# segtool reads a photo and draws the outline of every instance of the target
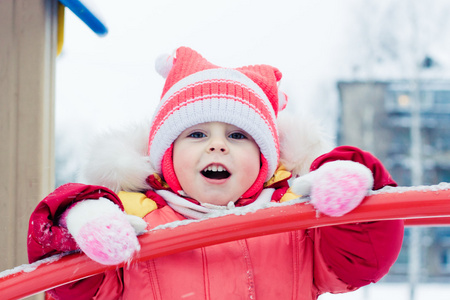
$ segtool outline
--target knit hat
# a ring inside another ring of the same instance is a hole
[[[277,113],[286,107],[287,97],[278,90],[278,83],[282,76],[281,72],[276,68],[266,65],[257,65],[238,68],[223,68],[212,64],[191,48],[181,47],[176,50],[175,57],[166,55],[158,58],[155,65],[156,69],[166,80],[159,105],[154,115],[150,131],[148,151],[151,163],[157,172],[162,175],[173,191],[180,193],[182,189],[174,172],[172,156],[173,143],[182,132],[188,128],[197,124],[208,122],[224,122],[238,127],[250,134],[259,147],[261,154],[261,161],[262,165],[257,179],[253,185],[242,197],[250,197],[260,190],[265,182],[271,178],[277,167],[280,154],[278,135],[276,121]]]

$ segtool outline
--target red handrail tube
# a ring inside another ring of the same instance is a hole
[[[233,214],[199,221],[171,228],[153,230],[139,237],[141,250],[131,262],[145,260],[210,245],[246,238],[294,230],[360,222],[397,219],[404,219],[411,225],[450,225],[450,190],[429,191],[409,191],[398,193],[381,193],[366,197],[361,205],[351,212],[341,217],[331,217],[323,215],[318,215],[311,205],[303,203],[270,207],[240,215]],[[33,272],[20,271],[0,278],[0,290],[3,299],[19,299],[61,285],[100,273],[113,268],[124,266],[124,264],[116,266],[107,266],[96,263],[81,253],[77,253],[65,256],[53,262],[40,264]]]

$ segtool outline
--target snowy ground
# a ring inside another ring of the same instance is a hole
[[[410,300],[409,293],[409,286],[405,283],[380,283],[364,288],[351,293],[334,295],[330,294],[326,294],[319,297],[319,300],[393,300]],[[417,287],[415,300],[450,300],[450,282],[447,284],[422,284]]]

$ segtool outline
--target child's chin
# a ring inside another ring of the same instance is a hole
[[[208,199],[204,201],[200,201],[200,203],[205,204],[205,203],[207,204],[219,206],[227,206],[231,201],[232,203],[236,202],[229,198],[218,198],[208,197]]]

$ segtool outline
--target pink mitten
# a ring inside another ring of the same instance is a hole
[[[292,187],[292,191],[297,194],[304,195],[310,195],[311,202],[318,211],[330,216],[341,216],[349,212],[359,205],[368,192],[373,186],[373,176],[371,171],[363,165],[352,161],[334,161],[325,164],[316,170],[309,173],[294,180]]]
[[[68,230],[72,235],[80,248],[86,255],[95,261],[105,265],[115,265],[130,259],[134,253],[141,248],[136,237],[136,233],[145,229],[146,225],[145,221],[140,218],[126,215],[115,203],[103,198],[96,200],[87,200],[77,203],[68,209],[67,213],[63,215],[61,225],[66,225]]]

